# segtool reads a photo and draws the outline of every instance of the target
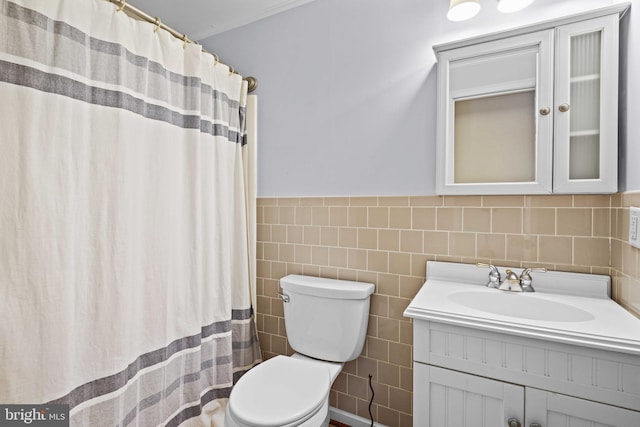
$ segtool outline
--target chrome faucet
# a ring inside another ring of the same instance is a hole
[[[522,291],[527,292],[535,292],[535,291],[532,285],[532,278],[530,274],[533,271],[544,272],[548,271],[543,267],[539,268],[526,268],[522,272],[519,278],[520,286],[521,284]]]
[[[546,268],[543,267],[537,268],[526,267],[519,276],[516,273],[509,269],[506,270],[506,278],[501,281],[501,274],[497,267],[487,263],[478,262],[475,266],[490,269],[488,283],[485,285],[490,288],[493,288],[505,291],[518,292],[535,292],[532,283],[533,279],[530,273],[534,271],[541,272],[547,272]]]
[[[494,288],[498,289],[500,287],[501,277],[499,270],[494,266],[490,264],[484,263],[476,263],[476,267],[486,268],[490,268],[489,276],[489,280],[486,286],[490,288]]]
[[[509,269],[506,269],[506,277],[499,287],[499,290],[515,292],[523,292],[523,288],[520,283],[520,279],[516,273]]]

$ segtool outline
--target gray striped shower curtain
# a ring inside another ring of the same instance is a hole
[[[69,404],[71,426],[221,425],[226,400],[236,379],[261,360],[252,311],[252,290],[255,285],[255,169],[255,147],[248,133],[247,86],[241,77],[193,44],[187,45],[151,24],[132,19],[105,0],[0,0],[0,404]]]

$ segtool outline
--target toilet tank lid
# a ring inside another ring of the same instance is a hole
[[[344,299],[366,299],[374,292],[375,286],[370,283],[341,280],[299,275],[289,275],[280,279],[280,284],[283,290],[302,294],[327,298]]]

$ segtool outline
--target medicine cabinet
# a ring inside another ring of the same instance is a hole
[[[618,30],[620,14],[626,10],[628,3],[523,28],[434,47],[438,60],[437,190],[439,194],[537,194],[560,193],[617,193],[618,113]]]

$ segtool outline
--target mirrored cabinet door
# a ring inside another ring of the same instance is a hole
[[[618,16],[612,15],[604,17],[562,26],[557,29],[556,40],[556,59],[555,130],[556,137],[555,148],[554,192],[617,192],[617,143],[618,41]]]
[[[454,125],[453,136],[454,147],[453,154],[453,183],[458,184],[483,183],[534,183],[536,179],[536,125],[535,114],[536,100],[534,87],[509,91],[497,94],[454,100],[453,105]]]
[[[550,108],[553,101],[553,30],[547,30],[442,52],[439,56],[439,105],[438,166],[440,170],[437,181],[440,194],[480,194],[551,193],[552,144],[553,123],[552,114],[539,112],[541,105]]]

